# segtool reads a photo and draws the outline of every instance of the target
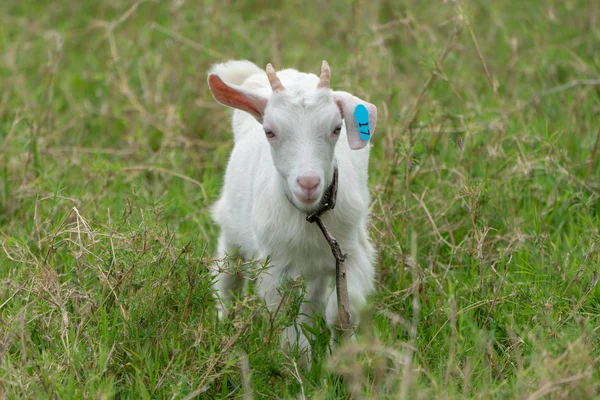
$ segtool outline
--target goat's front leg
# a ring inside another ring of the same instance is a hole
[[[323,312],[325,294],[327,287],[328,279],[321,279],[307,282],[306,292],[301,306],[299,315],[296,321],[282,332],[282,346],[287,350],[296,345],[302,354],[301,363],[306,366],[310,366],[311,351],[309,341],[302,329],[301,324],[306,323],[310,323],[311,319],[316,315]],[[275,268],[263,272],[258,281],[258,290],[261,296],[265,299],[267,306],[272,313],[279,312],[286,295],[281,292],[283,286],[283,282],[281,278],[281,272]]]
[[[235,248],[226,244],[223,235],[219,240],[217,255],[218,261],[214,263],[215,269],[212,274],[216,276],[213,286],[215,290],[214,295],[216,302],[216,309],[220,320],[228,314],[227,306],[230,301],[242,291],[245,281],[244,276],[236,270],[235,262],[240,259],[235,253]]]
[[[369,253],[371,253],[370,248],[366,249],[358,248],[350,251],[345,263],[348,290],[348,294],[350,305],[350,324],[355,330],[358,326],[360,321],[360,312],[363,308],[366,302],[366,297],[374,290],[374,271]],[[339,317],[337,298],[337,292],[335,289],[330,296],[327,304],[326,313],[326,321],[332,332],[332,341],[338,338],[342,333]]]
[[[302,329],[302,324],[311,324],[319,314],[323,315],[327,291],[329,280],[325,278],[307,282],[306,291],[304,298],[300,307],[300,313],[294,325],[287,327],[284,338],[289,344],[293,345],[297,344],[299,350],[304,354],[301,360],[304,365],[310,365],[311,351],[309,340]]]

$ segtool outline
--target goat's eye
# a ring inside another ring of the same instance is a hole
[[[271,131],[265,131],[265,134],[267,138],[272,139],[276,137],[276,135]]]
[[[332,133],[332,135],[336,135],[336,136],[340,134],[341,130],[341,126],[337,126],[339,127],[336,127]]]

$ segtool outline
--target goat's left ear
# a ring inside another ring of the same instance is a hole
[[[375,130],[377,118],[377,110],[376,106],[361,99],[349,93],[341,91],[333,91],[334,99],[340,110],[345,121],[348,142],[351,148],[355,150],[363,148],[367,145]]]

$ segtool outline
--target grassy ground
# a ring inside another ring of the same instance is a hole
[[[600,4],[596,1],[440,1],[394,0],[313,2],[286,1],[276,6],[267,1],[27,1],[4,0],[0,24],[0,397],[37,398],[253,398],[600,398],[600,29]],[[211,63],[237,58],[318,72],[322,58],[333,66],[333,87],[348,90],[378,105],[380,118],[371,158],[372,237],[378,248],[378,291],[371,299],[358,342],[329,355],[323,321],[316,321],[317,342],[312,371],[298,366],[294,355],[280,352],[277,335],[297,312],[298,299],[293,298],[273,317],[252,293],[238,303],[232,319],[218,323],[212,307],[209,270],[217,233],[207,208],[216,199],[231,143],[228,111],[211,100],[205,74]]]

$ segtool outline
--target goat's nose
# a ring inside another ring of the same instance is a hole
[[[298,178],[297,177],[297,182],[301,188],[303,192],[309,194],[317,188],[320,183],[320,178],[317,176],[302,176]]]

